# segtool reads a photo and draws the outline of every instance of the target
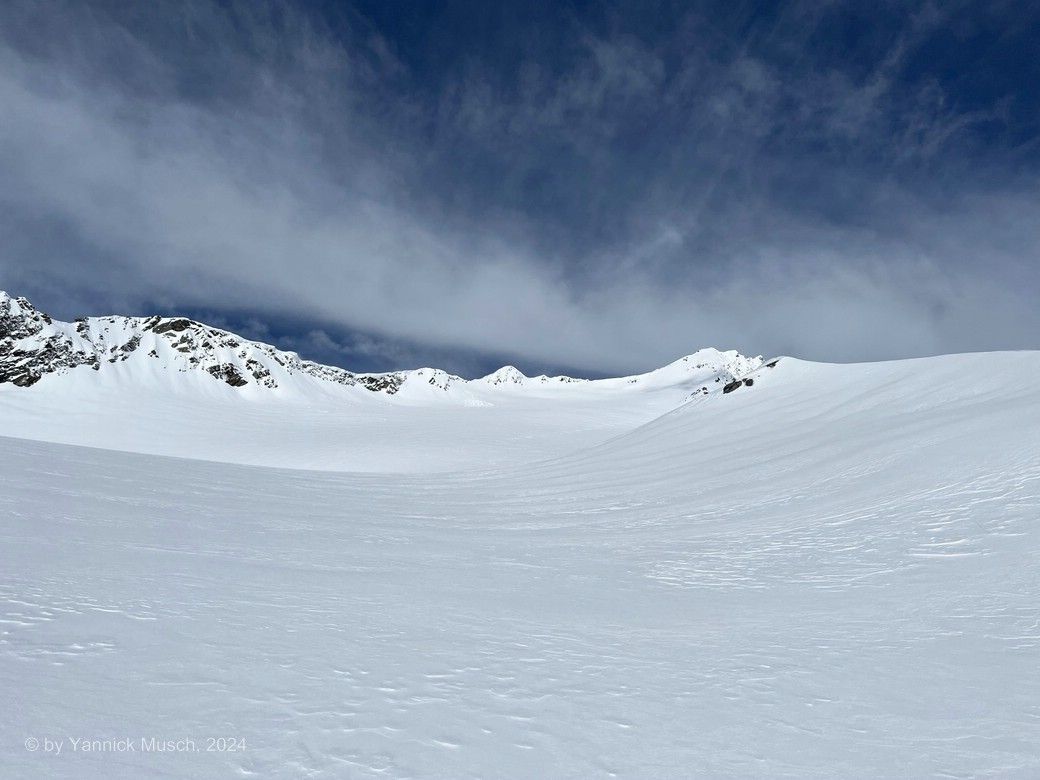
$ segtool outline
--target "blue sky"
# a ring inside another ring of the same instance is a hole
[[[0,232],[0,286],[63,318],[92,313],[187,313],[329,362],[365,370],[433,364],[472,376],[509,361],[529,372],[564,370],[592,375],[648,369],[703,346],[840,361],[1040,346],[1040,188],[1040,6],[1029,3],[422,3],[397,1],[342,3],[34,3],[14,1],[0,6]]]

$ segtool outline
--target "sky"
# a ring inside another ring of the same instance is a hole
[[[8,0],[0,11],[0,287],[63,319],[90,314],[186,314],[348,369],[385,370],[433,365],[473,377],[509,362],[530,373],[561,371],[593,376],[648,370],[705,346],[842,363],[980,350],[1040,348],[1040,6],[1031,2],[552,2],[207,2],[81,2]]]

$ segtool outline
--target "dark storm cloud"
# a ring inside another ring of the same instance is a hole
[[[381,351],[393,363],[418,357],[412,346],[490,352],[523,361],[620,371],[648,368],[704,345],[827,359],[872,359],[949,351],[1038,346],[1038,243],[1036,14],[1027,7],[883,4],[866,16],[857,4],[787,4],[766,10],[736,5],[607,7],[582,12],[559,3],[537,11],[448,4],[437,12],[389,2],[339,11],[278,3],[134,5],[14,3],[0,9],[0,174],[3,178],[0,284],[64,315],[140,308],[144,303],[300,319],[299,349],[349,356]]]

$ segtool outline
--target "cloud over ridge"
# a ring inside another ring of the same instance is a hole
[[[4,178],[0,287],[32,295],[42,306],[134,309],[144,301],[290,315],[397,339],[606,371],[644,370],[705,345],[826,360],[880,359],[941,352],[1040,346],[1036,119],[1001,84],[975,91],[930,71],[926,55],[952,35],[1022,37],[1029,19],[989,19],[935,6],[894,6],[885,22],[863,23],[863,47],[838,56],[821,42],[839,12],[793,2],[769,19],[737,15],[722,22],[705,10],[654,7],[666,30],[645,29],[629,18],[564,16],[552,22],[553,40],[538,44],[538,23],[517,22],[505,62],[490,55],[449,57],[436,72],[365,7],[324,17],[283,3],[217,4],[193,2],[118,13],[106,5],[12,3],[0,11],[0,172]],[[433,19],[424,37],[430,47],[453,43]]]

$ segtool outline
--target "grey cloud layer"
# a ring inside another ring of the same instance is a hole
[[[622,35],[579,37],[570,70],[550,79],[532,63],[522,64],[521,88],[507,92],[477,71],[461,74],[427,103],[403,91],[390,100],[383,86],[407,68],[377,36],[343,44],[288,11],[279,23],[248,12],[233,29],[207,4],[175,18],[206,31],[227,84],[196,96],[180,82],[185,65],[107,15],[36,6],[33,14],[7,9],[7,30],[26,31],[34,14],[46,14],[46,41],[6,40],[0,55],[0,165],[5,246],[0,248],[0,287],[70,292],[115,308],[146,300],[292,314],[398,338],[608,371],[648,368],[704,345],[823,359],[872,359],[961,350],[1038,347],[1036,258],[1040,218],[1034,178],[1022,171],[997,188],[965,173],[958,193],[922,190],[858,163],[833,171],[823,192],[805,192],[820,180],[819,161],[785,153],[784,135],[813,132],[835,144],[872,147],[873,166],[924,166],[990,113],[955,113],[936,95],[890,96],[889,78],[920,30],[942,20],[919,14],[870,76],[854,83],[840,73],[813,74],[789,83],[767,63],[739,52],[720,61],[712,48],[688,45],[685,66],[667,76],[663,56]],[[677,125],[674,148],[614,159],[655,104],[670,106],[661,118]],[[468,157],[495,161],[480,171]]]

